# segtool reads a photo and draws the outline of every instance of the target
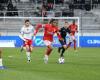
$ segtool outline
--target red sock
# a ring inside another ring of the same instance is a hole
[[[32,52],[30,45],[29,47],[29,52]]]
[[[74,50],[76,50],[76,40],[74,40]]]
[[[27,52],[32,52],[31,49],[30,45],[29,47],[26,47]]]
[[[67,50],[70,46],[72,42],[71,42],[67,45],[67,49],[66,47]]]
[[[49,56],[52,50],[51,48],[47,48],[46,55],[48,55]]]

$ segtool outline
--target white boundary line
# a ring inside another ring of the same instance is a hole
[[[6,18],[10,19],[9,18],[13,19],[17,18],[18,19],[22,18],[20,19],[26,19],[24,18],[28,19],[26,18],[31,19],[31,18],[35,19],[33,18],[38,19],[53,19],[51,18],[58,19],[79,19],[79,17],[0,17],[0,18],[4,18],[2,19]]]

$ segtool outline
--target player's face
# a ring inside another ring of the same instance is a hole
[[[73,21],[73,24],[75,24],[75,21]]]
[[[55,26],[59,25],[58,24],[58,22],[57,21],[53,21],[52,25]]]
[[[68,28],[69,26],[68,22],[65,22],[65,28]]]
[[[25,25],[27,27],[29,27],[30,23],[31,22],[26,22]]]

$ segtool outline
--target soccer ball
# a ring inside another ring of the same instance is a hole
[[[65,60],[63,59],[65,58],[59,58],[58,60],[59,64],[63,64]]]

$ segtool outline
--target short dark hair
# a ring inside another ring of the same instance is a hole
[[[74,23],[77,21],[73,20],[73,24]]]
[[[26,22],[30,22],[29,19],[26,19],[25,22],[26,24]]]
[[[49,23],[53,23],[53,22],[58,20],[54,19],[51,19]]]
[[[68,23],[66,20],[65,23]]]

